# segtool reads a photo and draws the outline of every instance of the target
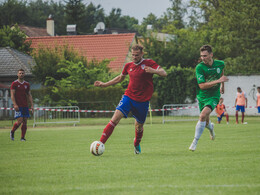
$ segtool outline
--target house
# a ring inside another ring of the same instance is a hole
[[[46,28],[34,27],[23,25],[19,25],[17,26],[21,29],[20,30],[24,32],[27,37],[32,37],[49,36],[55,36],[54,24],[54,20],[53,20],[50,15],[46,21]]]
[[[111,61],[108,66],[112,71],[117,72],[121,71],[123,67],[127,62],[131,61],[131,54],[129,48],[136,42],[136,38],[135,33],[126,33],[124,34],[110,34],[88,35],[61,36],[50,37],[52,36],[46,37],[28,37],[27,40],[32,42],[31,47],[36,49],[42,46],[52,48],[56,45],[62,46],[63,45],[67,45],[72,46],[75,50],[79,52],[79,54],[86,57],[88,61],[95,60],[101,61],[105,59],[110,59]]]

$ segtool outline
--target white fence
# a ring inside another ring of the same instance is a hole
[[[35,109],[34,116],[34,122],[33,127],[34,127],[38,124],[57,123],[73,123],[75,127],[75,125],[80,122],[80,116],[79,107],[77,106],[66,106],[62,107],[42,107]]]
[[[167,121],[193,121],[198,120],[199,112],[199,107],[196,105],[198,104],[165,104],[167,105],[163,105],[162,112],[162,122],[164,123]]]

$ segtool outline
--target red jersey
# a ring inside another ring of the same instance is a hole
[[[28,105],[27,96],[30,90],[30,84],[27,82],[25,81],[21,82],[23,83],[19,82],[19,80],[15,80],[11,85],[11,90],[15,90],[15,99],[16,103],[18,106],[19,107],[28,107]]]
[[[127,63],[124,67],[121,75],[125,75],[129,74],[130,80],[128,86],[128,87],[125,92],[125,95],[136,101],[141,102],[145,102],[150,100],[152,96],[154,88],[153,87],[153,74],[149,73],[146,73],[144,69],[145,66],[148,66],[154,69],[159,69],[160,66],[155,62],[153,60],[147,59],[142,59],[137,65],[133,62]]]

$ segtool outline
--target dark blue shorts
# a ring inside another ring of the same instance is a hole
[[[246,112],[245,111],[245,106],[241,106],[237,105],[236,107],[236,111]]]
[[[260,106],[256,107],[258,108],[258,113],[260,113]]]
[[[223,116],[224,116],[225,112],[223,112],[220,116],[219,118],[218,116],[218,122],[220,122],[221,121]]]
[[[120,101],[116,109],[121,111],[124,115],[124,116],[126,119],[130,111],[132,112],[133,116],[136,120],[137,122],[142,124],[145,122],[147,115],[149,107],[149,101],[143,102],[138,102],[132,99],[125,95],[124,95]]]
[[[19,111],[15,111],[14,119],[15,118],[16,119],[21,117],[28,118],[30,117],[29,112],[29,111],[28,107],[19,107]]]

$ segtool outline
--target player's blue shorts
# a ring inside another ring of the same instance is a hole
[[[221,121],[223,116],[224,116],[225,112],[223,112],[220,116],[219,118],[218,116],[218,122],[220,122]]]
[[[260,106],[256,107],[258,108],[258,113],[260,113]]]
[[[137,122],[142,124],[145,122],[147,115],[149,107],[149,101],[143,102],[138,102],[132,99],[125,95],[124,95],[120,101],[116,109],[121,111],[124,115],[124,116],[126,119],[130,111],[132,112],[133,116],[136,120]]]
[[[28,118],[30,117],[29,112],[29,111],[28,107],[19,107],[19,111],[15,111],[14,119],[15,118],[16,119],[21,117]]]
[[[245,106],[241,106],[237,105],[236,107],[236,111],[246,112],[245,111]]]

